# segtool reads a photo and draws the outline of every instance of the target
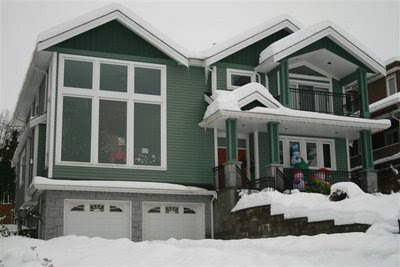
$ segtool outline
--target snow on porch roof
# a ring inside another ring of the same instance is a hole
[[[385,75],[386,71],[384,62],[373,53],[353,38],[338,26],[332,22],[324,21],[298,31],[273,43],[260,53],[259,65],[277,62],[283,59],[297,51],[319,40],[324,37],[328,37],[339,45],[348,52],[354,56],[364,64],[376,72]]]
[[[83,180],[75,180],[53,179],[35,176],[29,190],[29,194],[34,194],[36,190],[42,191],[45,190],[59,190],[82,191],[114,192],[135,193],[151,193],[174,194],[197,195],[215,195],[215,192],[198,187],[167,183],[148,182],[126,181],[105,181]]]
[[[309,134],[314,135],[318,133],[318,130],[324,129],[332,135],[336,130],[344,136],[335,136],[338,137],[347,137],[352,140],[358,138],[358,131],[362,129],[369,129],[373,132],[377,132],[389,128],[391,124],[389,120],[375,120],[334,115],[307,111],[295,110],[285,107],[274,98],[265,87],[257,83],[251,83],[232,91],[227,91],[217,90],[211,97],[214,101],[208,106],[202,121],[199,124],[200,127],[205,128],[215,125],[229,118],[234,118],[260,125],[264,125],[268,122],[272,121],[281,122],[285,129],[289,125],[297,129],[296,133],[300,134],[299,129],[304,130],[303,134]],[[250,110],[241,110],[242,107],[255,100],[261,102],[266,107],[256,107]],[[256,96],[252,98],[249,96]]]

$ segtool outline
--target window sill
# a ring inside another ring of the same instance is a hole
[[[124,169],[128,169],[147,170],[166,171],[168,167],[164,166],[157,166],[137,165],[125,165],[121,164],[103,163],[94,163],[74,162],[56,162],[55,165],[58,166],[79,167],[100,168],[107,168]]]

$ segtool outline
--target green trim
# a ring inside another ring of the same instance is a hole
[[[362,154],[362,164],[363,170],[372,170],[374,169],[373,156],[372,144],[371,131],[369,130],[361,130],[360,133],[360,139]]]
[[[237,160],[237,119],[233,119],[231,118],[226,120],[226,133],[227,153],[227,161],[232,161]]]
[[[267,132],[268,144],[269,150],[268,148],[269,158],[269,163],[272,164],[279,164],[280,159],[279,148],[279,123],[277,122],[271,122],[267,123]]]
[[[357,72],[357,77],[358,87],[360,94],[360,114],[362,118],[370,118],[369,107],[368,88],[367,82],[366,73],[365,69],[361,68],[359,68]]]
[[[288,61],[289,60],[285,59],[281,61],[279,74],[280,88],[280,103],[286,107],[289,107],[290,103],[289,93],[289,76]]]

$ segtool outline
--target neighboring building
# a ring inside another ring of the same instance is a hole
[[[189,53],[125,8],[113,4],[48,31],[39,36],[13,118],[13,125],[24,128],[13,161],[17,171],[17,207],[37,208],[42,217],[39,226],[39,237],[46,239],[62,235],[74,234],[112,238],[125,237],[135,240],[178,238],[210,238],[222,231],[219,226],[221,217],[232,209],[237,196],[236,188],[248,188],[248,178],[254,184],[266,177],[272,178],[274,187],[280,190],[293,186],[291,156],[296,152],[309,162],[310,171],[317,175],[320,168],[327,171],[326,180],[330,182],[350,180],[349,143],[361,136],[363,141],[364,169],[368,191],[375,191],[376,185],[372,162],[371,134],[391,127],[389,120],[369,120],[369,106],[367,94],[367,77],[378,74],[386,75],[384,64],[339,28],[331,23],[322,23],[301,30],[289,17],[278,17],[208,50],[195,54]],[[354,95],[344,92],[345,86],[358,79],[362,113],[357,117]],[[224,174],[214,177],[212,168],[223,164]]]
[[[386,61],[386,75],[378,74],[368,79],[368,85],[371,119],[387,119],[391,120],[391,127],[381,132],[377,133],[372,136],[374,167],[378,172],[400,167],[400,128],[399,124],[400,116],[400,58],[393,58]],[[361,170],[361,155],[358,141],[355,140],[350,150],[351,156],[351,167],[353,171]]]

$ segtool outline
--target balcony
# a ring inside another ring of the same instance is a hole
[[[330,92],[323,90],[312,90],[304,89],[290,88],[290,108],[298,110],[308,111],[345,116],[350,116],[359,117],[359,98],[351,94],[336,93]]]

